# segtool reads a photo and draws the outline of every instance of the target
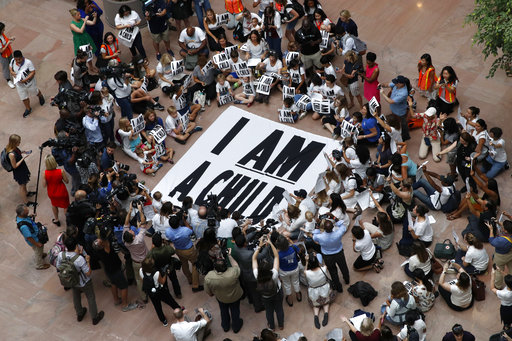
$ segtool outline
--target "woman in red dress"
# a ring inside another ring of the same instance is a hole
[[[379,71],[378,64],[374,61],[376,61],[376,54],[372,52],[368,52],[366,56],[367,66],[366,70],[360,75],[364,80],[364,96],[368,102],[371,98],[375,96],[377,101],[380,103],[380,91],[378,90],[379,80],[378,82]]]
[[[60,223],[58,215],[58,208],[63,208],[65,214],[69,205],[69,195],[65,184],[69,181],[65,172],[57,168],[57,163],[55,159],[52,155],[48,155],[45,159],[46,170],[43,179],[43,186],[47,188],[48,197],[50,198],[54,217],[51,222],[60,227]]]

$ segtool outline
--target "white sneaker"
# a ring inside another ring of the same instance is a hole
[[[307,112],[306,111],[302,112],[299,116],[299,120],[303,119],[307,114]]]
[[[211,106],[211,102],[210,99],[207,99],[206,102],[207,106]]]
[[[15,88],[15,85],[14,84],[10,79],[7,83],[10,88],[13,89]]]

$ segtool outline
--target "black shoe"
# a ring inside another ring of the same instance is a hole
[[[156,102],[160,101],[159,100],[159,96],[157,96],[152,99]]]
[[[42,97],[39,97],[39,102],[42,107],[45,103],[45,101],[44,96],[40,96]]]
[[[467,191],[467,190],[466,186],[464,186],[458,191],[461,193],[466,193]]]
[[[27,197],[30,197],[35,195],[37,193],[35,191],[31,191],[27,193]]]
[[[350,282],[350,279],[344,279],[346,285],[347,283],[347,286]]]
[[[31,114],[31,109],[26,109],[24,113],[23,114],[23,118],[25,118],[29,115]]]
[[[157,103],[156,103],[153,105],[153,109],[161,111],[165,110],[165,109],[161,104]]]
[[[175,294],[176,299],[182,299],[183,297],[181,293],[179,294]]]
[[[236,333],[234,334],[238,333],[241,329],[243,325],[243,319],[240,319],[240,325],[238,329],[236,330],[233,329],[233,333]]]
[[[168,26],[171,31],[177,31],[177,30],[176,26],[170,25],[168,25]]]
[[[36,207],[37,203],[32,201],[28,201],[26,205],[29,206]]]
[[[324,317],[322,322],[322,326],[326,326],[328,323],[328,313],[324,313]]]
[[[195,294],[195,292],[199,292],[204,290],[204,286],[201,285],[196,288],[192,288],[192,290]]]
[[[84,307],[81,314],[79,315],[77,315],[77,321],[80,322],[82,321],[85,316],[87,312],[87,308]]]
[[[341,285],[337,288],[336,287],[336,291],[339,293],[343,293],[343,289]]]
[[[95,325],[96,325],[103,319],[104,315],[104,311],[100,311],[94,319],[93,318],[92,324]]]
[[[175,139],[175,142],[180,143],[178,144],[185,145],[186,144],[186,140]]]
[[[315,315],[314,318],[314,324],[317,329],[320,329],[321,325],[320,327],[319,317]]]

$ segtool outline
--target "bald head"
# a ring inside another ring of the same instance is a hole
[[[75,201],[78,201],[86,199],[87,193],[83,190],[77,190],[75,193]]]
[[[198,210],[198,214],[199,218],[204,219],[206,218],[207,214],[207,208],[204,206],[200,206]]]

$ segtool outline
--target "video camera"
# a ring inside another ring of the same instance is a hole
[[[106,76],[106,78],[117,78],[122,79],[124,78],[124,74],[128,73],[132,73],[134,72],[134,68],[129,66],[130,65],[123,63],[118,64],[120,65],[115,66],[111,66],[101,67],[100,69],[100,73]]]
[[[73,135],[65,138],[51,138],[44,142],[41,146],[42,147],[50,147],[62,149],[71,149],[74,147],[84,147],[86,143],[85,142],[80,136]]]
[[[217,195],[213,194],[211,194],[207,196],[207,205],[206,203],[207,211],[207,226],[210,227],[215,227],[217,223],[217,219],[219,214],[218,207],[218,200]]]
[[[50,103],[52,106],[56,106],[61,109],[68,107],[68,104],[71,103],[79,104],[83,101],[87,102],[89,98],[89,93],[84,90],[79,91],[74,89],[64,89],[57,94]]]
[[[158,9],[155,7],[154,0],[147,0],[149,1],[145,1],[144,4],[145,11],[147,11],[149,15],[147,15],[151,18],[155,17],[158,12]]]

